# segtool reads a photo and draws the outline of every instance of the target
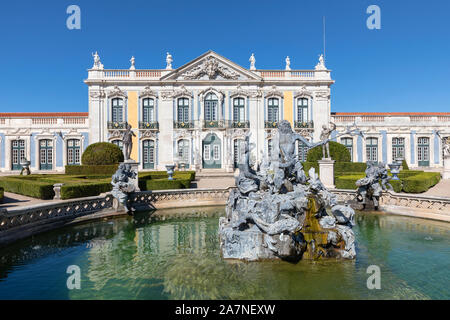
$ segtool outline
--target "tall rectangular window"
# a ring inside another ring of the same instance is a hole
[[[307,121],[308,123],[308,99],[304,98],[299,98],[297,104],[297,121],[306,123]]]
[[[149,98],[145,98],[144,100],[143,98],[143,122],[148,123],[154,122],[154,99]]]
[[[301,141],[298,141],[298,157],[299,161],[303,162],[307,161],[307,154],[309,150],[308,146]]]
[[[353,139],[351,138],[341,138],[341,144],[342,144],[348,149],[350,153],[351,161],[353,161]]]
[[[189,120],[189,99],[187,98],[179,98],[177,104],[178,111],[177,109],[178,122],[188,122]]]
[[[376,162],[378,161],[378,139],[376,138],[367,138],[366,141],[366,155],[367,161]]]
[[[405,138],[393,138],[392,141],[392,160],[394,161],[398,159],[405,159]]]
[[[111,100],[112,106],[112,122],[123,122],[123,100],[119,98],[115,98]]]
[[[245,113],[244,98],[237,98],[233,99],[233,120],[237,122],[240,122],[245,121]]]
[[[277,98],[269,98],[268,101],[268,121],[271,122],[278,122],[279,120],[279,99]]]

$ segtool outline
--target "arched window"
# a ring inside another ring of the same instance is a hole
[[[80,146],[81,144],[79,139],[71,139],[67,141],[67,164],[70,165],[79,165],[80,163]]]
[[[299,98],[297,101],[297,121],[300,122],[305,123],[309,121],[308,116],[308,99],[304,98]]]
[[[143,150],[143,168],[146,169],[154,169],[155,165],[155,142],[152,140],[144,140],[142,144]]]
[[[392,160],[394,161],[398,159],[402,159],[401,160],[405,159],[405,138],[399,138],[395,137],[397,138],[392,138]]]
[[[190,163],[189,158],[189,142],[187,139],[183,139],[178,141],[178,157],[180,160],[181,161],[186,164]]]
[[[366,141],[366,153],[367,161],[376,162],[378,161],[378,139],[376,138],[367,138]]]
[[[204,103],[204,112],[205,120],[208,121],[216,121],[217,119],[217,113],[218,101],[217,96],[213,93],[208,93],[205,98]]]
[[[112,122],[123,122],[123,99],[119,98],[115,98],[111,100],[112,108]]]
[[[427,137],[419,137],[417,146],[418,150],[417,152],[418,156],[418,165],[422,167],[428,167],[430,164],[430,153],[429,149],[430,139]]]
[[[245,121],[245,105],[244,98],[234,98],[233,101],[233,120],[236,122],[240,122]]]
[[[342,144],[349,150],[351,158],[351,161],[353,161],[353,140],[352,138],[344,137],[346,138],[341,138],[341,144]]]
[[[179,98],[177,104],[178,111],[177,109],[178,122],[182,122],[184,123],[189,121],[189,99],[187,98]]]
[[[279,99],[277,98],[269,98],[268,101],[268,121],[271,122],[278,122],[279,120]]]
[[[147,123],[151,123],[155,121],[155,115],[154,117],[155,112],[154,103],[154,99],[150,98],[146,98],[142,100],[143,104],[143,122]]]

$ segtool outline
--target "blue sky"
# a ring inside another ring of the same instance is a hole
[[[332,88],[332,112],[421,112],[425,111],[450,112],[450,18],[450,0],[417,1],[395,0],[322,0],[268,1],[264,0],[190,1],[154,1],[150,0],[108,1],[53,1],[2,1],[0,12],[0,33],[2,44],[0,52],[1,69],[0,86],[1,97],[0,112],[88,111],[87,87],[83,82],[92,63],[91,53],[98,50],[105,68],[128,68],[130,56],[135,55],[137,68],[165,68],[165,52],[172,52],[175,68],[211,49],[248,69],[250,53],[255,52],[257,68],[266,69],[284,68],[284,59],[289,54],[292,69],[309,69],[314,67],[322,50],[322,17],[327,16],[327,65],[336,81]],[[81,9],[81,30],[67,30],[66,25],[66,7],[76,3]],[[368,30],[366,9],[371,3],[381,7],[381,30]]]

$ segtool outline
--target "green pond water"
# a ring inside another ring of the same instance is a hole
[[[353,261],[326,260],[322,261],[301,261],[296,264],[280,261],[255,262],[225,261],[220,257],[218,235],[218,217],[224,214],[224,207],[211,208],[195,208],[172,210],[159,210],[153,213],[141,213],[133,217],[124,217],[71,226],[42,234],[16,243],[0,250],[0,299],[450,299],[450,224],[390,215],[358,212],[356,218],[357,259]],[[79,266],[81,276],[81,289],[68,290],[66,282],[70,275],[66,272],[69,265]],[[381,289],[368,290],[367,285],[369,265],[377,265],[381,271]]]

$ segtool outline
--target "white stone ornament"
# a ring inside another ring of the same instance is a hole
[[[135,59],[133,55],[130,60],[131,66],[130,65],[130,70],[135,70]]]
[[[172,64],[173,60],[172,55],[168,52],[167,51],[166,60],[166,70],[172,70]]]
[[[92,55],[94,59],[94,63],[92,69],[100,70],[104,70],[102,69],[104,68],[102,62],[101,64],[100,58],[97,51],[96,52],[92,54]]]
[[[285,60],[286,64],[285,69],[286,70],[288,71],[291,70],[290,65],[290,59],[288,55]]]
[[[327,70],[327,68],[326,68],[323,54],[322,53],[319,57],[319,61],[317,65],[315,66],[315,70]]]
[[[250,70],[256,70],[255,65],[255,60],[256,62],[254,55],[254,54],[253,52],[249,60],[250,62]]]

